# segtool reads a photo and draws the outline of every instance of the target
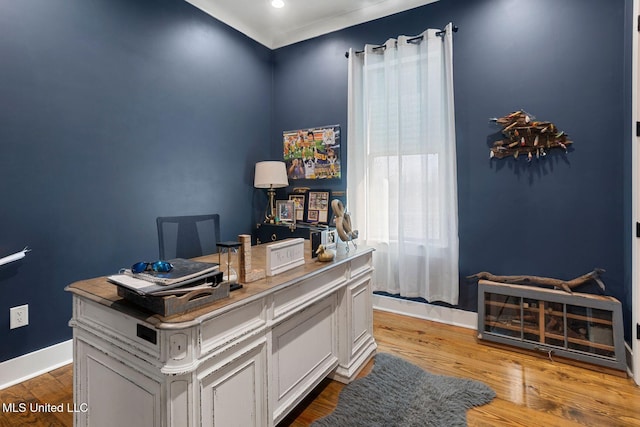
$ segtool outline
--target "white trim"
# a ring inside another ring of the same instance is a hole
[[[275,49],[306,40],[356,25],[382,18],[394,14],[436,2],[437,0],[410,0],[392,1],[383,1],[369,2],[370,5],[351,10],[338,15],[333,15],[320,20],[313,20],[307,25],[290,27],[280,25],[270,28],[271,32],[271,39],[267,47]]]
[[[271,7],[270,2],[265,1],[261,4],[244,0],[223,1],[215,0],[185,0],[192,5],[270,49],[275,49],[359,24],[436,2],[437,0],[378,0],[374,2],[353,2],[341,3],[336,0],[332,0],[333,7],[337,12],[320,18],[308,16],[302,2],[296,7],[286,6],[281,9],[275,9]]]
[[[633,373],[633,352],[631,347],[625,340],[625,354],[627,370],[627,374],[630,378],[634,378],[635,380]]]
[[[631,343],[632,351],[629,365],[634,369],[633,378],[636,384],[640,385],[640,369],[633,368],[640,366],[640,355],[639,342],[636,336],[636,326],[640,321],[640,264],[638,258],[640,251],[640,239],[635,237],[635,222],[639,221],[640,199],[637,194],[640,189],[639,180],[640,176],[640,150],[636,149],[640,138],[636,136],[635,123],[640,120],[638,116],[638,106],[639,98],[638,93],[640,89],[638,64],[639,56],[639,45],[638,41],[639,35],[637,25],[638,15],[640,11],[640,0],[634,0],[631,26],[632,34],[632,74],[631,78],[632,114],[632,139],[631,143],[632,151],[632,203],[632,242],[631,246],[632,254],[631,275],[632,297],[632,329]]]
[[[73,362],[73,341],[69,340],[0,363],[0,390],[43,374]]]
[[[422,303],[403,299],[373,294],[373,308],[376,309],[419,318],[470,329],[477,329],[478,319],[477,313],[451,308]]]

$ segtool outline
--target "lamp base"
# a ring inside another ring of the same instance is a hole
[[[267,191],[269,199],[269,204],[267,212],[265,216],[265,222],[270,222],[275,219],[275,202],[274,204],[275,196],[275,189],[271,188],[270,187]]]

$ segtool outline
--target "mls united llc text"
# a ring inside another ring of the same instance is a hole
[[[74,403],[66,403],[54,404],[46,403],[46,404],[31,402],[18,402],[6,403],[2,402],[2,412],[5,413],[26,413],[25,412],[40,413],[83,412],[88,412],[88,403],[83,403],[78,404]]]

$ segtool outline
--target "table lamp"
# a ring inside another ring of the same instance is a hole
[[[266,217],[267,220],[275,217],[275,207],[274,202],[275,192],[275,188],[281,188],[289,185],[285,163],[280,161],[262,161],[255,164],[254,188],[266,188],[269,198],[269,205]]]

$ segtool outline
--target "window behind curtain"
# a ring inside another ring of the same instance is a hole
[[[456,305],[458,301],[458,265],[457,198],[451,28],[450,24],[443,39],[436,34],[437,30],[424,31],[421,42],[412,43],[405,35],[386,42],[383,48],[367,45],[362,55],[349,54],[349,98],[347,203],[356,227],[360,229],[363,243],[374,247],[374,289],[410,297],[421,297],[431,301],[441,301]]]

